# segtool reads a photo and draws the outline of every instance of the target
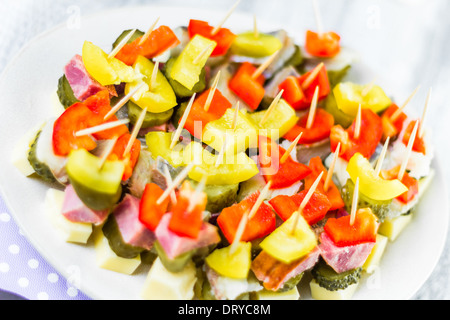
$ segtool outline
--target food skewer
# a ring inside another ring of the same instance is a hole
[[[108,145],[104,152],[103,152],[100,163],[100,170],[101,170],[106,162],[106,161],[113,150],[117,142],[119,137],[117,136],[110,140]]]
[[[173,183],[173,181],[171,175],[169,171],[168,165],[164,165],[163,169],[164,171],[164,176],[166,180],[167,186],[172,185]],[[177,202],[176,194],[174,190],[172,190],[170,194],[171,200],[173,204],[176,204]]]
[[[119,120],[111,122],[104,123],[100,125],[93,127],[81,130],[76,132],[75,135],[76,137],[80,137],[94,134],[100,132],[115,128],[124,125],[128,124],[130,121],[129,119],[121,119],[123,120]]]
[[[303,134],[303,132],[302,131],[292,143],[286,151],[280,160],[280,163],[283,164],[286,162],[290,155],[292,151],[298,144]]]
[[[167,188],[161,196],[157,201],[156,203],[160,206],[163,202],[180,184],[188,175],[195,165],[194,163],[190,163],[177,177],[173,180],[171,185],[167,187]]]
[[[200,199],[205,188],[207,180],[207,178],[206,173],[202,178],[196,189],[194,194],[192,198],[189,202],[189,206],[187,210],[188,212],[192,212]]]
[[[316,190],[321,180],[324,173],[325,172],[321,172],[321,173],[315,181],[314,183],[309,190],[302,202],[299,208],[296,212],[293,213],[294,217],[294,223],[291,231],[291,235],[294,235],[297,227],[298,221],[304,209],[309,202],[312,196]]]
[[[309,129],[313,126],[315,118],[316,111],[318,103],[319,91],[319,86],[317,86],[315,90],[309,114],[308,116],[306,128]]]
[[[281,90],[269,107],[264,116],[259,123],[261,127],[268,119],[269,119],[271,114],[278,104],[281,99],[283,94],[284,94],[284,90]]]
[[[358,114],[357,112],[355,127],[354,138],[355,140],[359,139],[361,132],[361,127],[362,117],[361,112],[362,114],[361,105],[360,103],[358,110]]]
[[[272,64],[278,55],[280,51],[281,50],[278,50],[272,55],[261,65],[259,67],[252,75],[251,77],[254,81],[255,80],[262,75],[265,70]]]
[[[159,66],[160,62],[158,61],[156,61],[153,69],[151,78],[150,83],[149,90],[152,91],[155,87],[156,82],[159,69]]]
[[[302,86],[302,90],[307,90],[311,85],[318,75],[321,70],[324,66],[324,64],[322,61],[320,64],[313,69],[311,73],[303,83]]]
[[[128,33],[128,34],[113,50],[108,56],[108,59],[111,59],[115,57],[120,51],[128,42],[137,30],[138,29],[133,29],[132,31]]]
[[[106,114],[104,118],[105,121],[109,119],[121,109],[136,93],[144,87],[145,83],[144,82],[142,83],[123,98]]]
[[[232,126],[231,128],[233,131],[236,130],[238,117],[240,109],[240,103],[239,100],[236,104],[234,116],[233,117]]]
[[[410,102],[412,100],[419,90],[421,86],[419,85],[408,98],[402,106],[395,112],[394,112],[390,118],[391,122],[395,122],[402,113],[403,111]]]
[[[216,161],[215,166],[217,169],[223,162],[223,160],[225,156],[227,144],[228,144],[228,140],[229,138],[227,134],[225,134],[225,138],[223,144],[221,148],[221,150]]]
[[[432,88],[430,88],[428,93],[425,105],[422,116],[420,121],[419,132],[419,138],[423,138],[425,131],[425,125],[424,127],[425,120],[430,102],[431,100],[432,92]]]
[[[324,187],[324,191],[327,192],[330,186],[334,172],[335,166],[340,153],[341,143],[339,142],[337,147],[335,151],[333,159],[328,171],[327,176],[325,180]]]
[[[221,71],[219,71],[216,76],[214,80],[213,84],[207,98],[206,103],[205,101],[204,111],[208,112],[217,89],[221,74]]]
[[[377,79],[375,78],[372,82],[365,86],[362,92],[361,93],[362,97],[363,97],[367,96],[374,87]]]
[[[214,36],[216,35],[228,19],[233,13],[238,6],[240,4],[241,0],[238,0],[233,6],[227,13],[225,17],[223,19],[213,30],[211,34]]]
[[[377,165],[375,169],[375,174],[378,178],[381,172],[382,166],[385,159],[390,141],[390,137],[387,137],[381,153],[379,158],[377,162]]]
[[[356,213],[358,208],[359,192],[359,187],[360,181],[358,176],[355,183],[354,193],[353,196],[351,212],[350,217],[350,226],[353,226],[356,218]]]
[[[314,13],[316,21],[318,32],[319,35],[322,35],[324,32],[324,28],[320,12],[319,5],[317,0],[313,0]]]
[[[134,127],[129,140],[126,148],[123,154],[123,158],[125,158],[131,150],[141,128],[145,119],[146,114],[147,112],[147,108],[146,108],[142,110],[140,115]]]
[[[415,140],[417,136],[419,124],[421,124],[420,123],[419,119],[416,123],[412,133],[409,140],[407,148],[407,152],[403,162],[400,169],[398,176],[398,180],[402,181],[405,173],[406,173],[406,169],[411,155]]]
[[[231,243],[230,255],[231,255],[236,251],[237,247],[237,246],[241,240],[247,224],[249,220],[251,220],[257,212],[266,198],[272,183],[270,182],[269,182],[262,191],[260,195],[250,211],[245,212],[241,219],[238,227],[232,244]]]
[[[185,124],[190,113],[191,109],[196,97],[196,93],[194,93],[185,111],[178,127],[176,131],[174,137],[173,135],[172,141],[170,146],[170,150],[172,150],[175,146],[177,142],[178,142]]]
[[[144,35],[141,39],[139,43],[139,45],[142,45],[148,38],[154,30],[156,26],[160,19],[160,17],[158,17],[151,27],[149,29]]]
[[[197,65],[197,64],[201,63],[200,62],[205,56],[214,45],[215,44],[211,44],[207,47],[201,52],[200,53],[193,61],[193,64]]]
[[[255,39],[258,39],[259,37],[259,32],[257,22],[257,18],[255,13],[254,16],[254,35]]]

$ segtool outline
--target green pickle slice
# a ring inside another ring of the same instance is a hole
[[[59,100],[64,107],[66,109],[76,103],[80,102],[74,95],[73,89],[71,87],[65,75],[64,75],[59,79],[58,84],[57,94],[59,99]]]
[[[69,156],[66,168],[70,182],[74,188],[77,194],[84,204],[93,210],[101,211],[112,208],[120,200],[122,192],[121,182],[124,171],[124,164],[120,161],[107,161],[101,167],[101,159],[91,154],[86,149],[80,149],[72,152]]]
[[[122,33],[116,40],[113,44],[113,49],[115,49],[128,34],[134,30],[129,29],[131,30],[126,30],[122,32]],[[127,43],[129,43],[128,44],[133,42],[140,37],[144,36],[145,33],[139,30],[136,30]]]
[[[173,66],[176,60],[175,58],[171,58],[166,64],[164,68],[164,74],[168,80],[174,91],[177,97],[184,98],[191,97],[195,93],[203,92],[206,88],[206,70],[207,69],[203,68],[200,75],[200,81],[196,84],[194,86],[191,91],[170,76]]]
[[[312,275],[319,285],[327,290],[332,291],[342,290],[347,288],[351,285],[358,283],[361,277],[362,268],[355,269],[339,274],[333,269],[324,261],[320,259],[320,262],[314,267],[312,271]]]
[[[157,126],[162,125],[169,121],[174,113],[174,108],[167,111],[160,113],[155,113],[147,112],[142,125],[141,128],[145,129]],[[132,125],[136,124],[138,120],[143,109],[131,101],[127,102],[128,110],[128,116]]]
[[[281,49],[283,45],[279,39],[274,36],[267,34],[260,34],[256,39],[254,32],[244,32],[246,33],[239,34],[233,43],[231,50],[232,53],[237,55],[242,56],[257,58],[261,58],[269,56],[273,54],[277,51]]]
[[[36,153],[36,151],[38,140],[42,131],[39,131],[34,141],[31,145],[28,156],[28,160],[31,166],[32,166],[36,173],[38,175],[45,181],[52,183],[56,182],[56,180],[53,174],[47,165],[38,160]]]

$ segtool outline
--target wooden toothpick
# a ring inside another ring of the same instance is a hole
[[[327,192],[331,184],[334,171],[337,160],[339,157],[340,153],[341,143],[339,142],[334,154],[334,156],[331,164],[327,173],[327,176],[324,185],[324,191]]]
[[[385,159],[390,141],[390,137],[387,137],[381,153],[379,159],[378,157],[377,165],[375,169],[375,173],[376,177],[379,177],[382,169],[383,163]]]
[[[303,90],[307,90],[312,84],[318,75],[321,71],[324,66],[324,63],[322,62],[312,70],[311,74],[307,77],[305,81],[303,82],[302,87]]]
[[[357,113],[355,126],[354,139],[359,139],[361,131],[361,125],[362,119],[361,112],[362,114],[361,104],[360,104],[358,109],[358,113]]]
[[[356,218],[357,208],[358,210],[359,192],[359,184],[360,182],[359,177],[357,177],[355,185],[353,197],[352,204],[350,219],[350,226],[353,226]]]
[[[419,90],[421,86],[419,85],[408,98],[402,106],[395,112],[394,112],[390,118],[391,122],[395,122],[402,113],[403,111],[410,102],[412,100]]]
[[[431,100],[432,92],[432,88],[430,88],[428,93],[425,105],[422,116],[420,121],[419,132],[419,138],[423,138],[425,132],[425,128],[424,123],[425,125],[425,120],[430,102]]]
[[[314,123],[316,111],[318,103],[319,91],[319,86],[317,86],[315,90],[311,105],[309,114],[308,116],[306,128],[309,129],[311,129]]]
[[[193,196],[192,199],[189,200],[189,206],[187,211],[190,212],[192,212],[199,201],[203,195],[204,190],[206,186],[207,178],[207,177],[208,176],[204,175],[201,180],[197,187]]]
[[[79,137],[90,135],[104,131],[124,125],[128,124],[131,121],[128,119],[121,119],[123,120],[112,121],[114,122],[109,122],[93,127],[81,130],[76,132],[74,136]]]
[[[197,93],[194,93],[185,111],[178,127],[172,139],[171,146],[170,144],[170,149],[172,150],[178,142],[185,124],[189,115],[193,104],[195,100],[196,94]]]
[[[374,79],[371,83],[365,86],[361,93],[362,97],[365,97],[366,96],[371,92],[375,85],[376,81],[376,79]]]
[[[324,172],[321,172],[321,173],[315,181],[314,183],[309,190],[302,202],[299,208],[296,212],[293,213],[294,217],[294,223],[291,231],[291,235],[294,235],[296,230],[299,219],[303,212],[303,211],[313,195],[322,179]]]
[[[281,50],[278,50],[272,55],[256,70],[255,71],[252,76],[252,79],[255,80],[261,76],[264,72],[274,61],[277,57],[280,51]]]
[[[401,166],[398,176],[398,180],[402,181],[407,168],[408,163],[411,156],[412,151],[417,134],[420,121],[418,120],[416,123],[408,143],[406,155]]]
[[[249,217],[249,221],[250,220],[254,217],[264,201],[267,197],[269,193],[269,191],[272,185],[272,181],[269,181],[261,192],[257,200],[251,210],[248,217]]]
[[[127,95],[118,102],[109,112],[105,115],[104,120],[108,120],[122,108],[135,94],[145,86],[145,83],[143,82]]]
[[[204,110],[207,112],[208,112],[217,89],[221,74],[221,71],[219,71],[216,76],[214,80],[213,84],[209,93],[206,101],[204,106]]]
[[[223,160],[225,156],[226,150],[228,143],[228,138],[229,140],[228,134],[225,133],[225,138],[221,148],[221,150],[218,156],[216,161],[215,166],[217,169],[223,162]]]
[[[133,29],[113,50],[108,56],[108,59],[111,59],[115,57],[120,51],[128,42],[137,30],[138,29]]]
[[[140,115],[136,123],[135,124],[126,148],[123,154],[123,158],[127,158],[126,157],[130,152],[132,148],[145,119],[146,114],[148,109],[146,108],[142,110]]]
[[[321,35],[324,33],[324,29],[322,20],[320,12],[319,5],[317,0],[313,0],[313,4],[315,17],[317,26],[318,34]]]
[[[148,38],[154,30],[156,26],[160,19],[160,17],[158,17],[151,27],[148,30],[141,39],[139,43],[139,45],[142,45]]]
[[[254,35],[255,39],[258,39],[259,37],[259,33],[258,29],[257,20],[256,14],[254,14]]]
[[[173,184],[172,178],[170,173],[169,170],[168,165],[164,165],[163,167],[164,173],[164,178],[165,176],[167,186],[169,186]],[[175,204],[177,203],[177,199],[175,191],[176,190],[172,190],[170,194],[171,200],[173,204]]]
[[[297,137],[291,144],[284,154],[280,160],[280,163],[283,164],[289,159],[291,153],[298,144],[303,134],[303,132],[301,132]]]
[[[193,60],[193,64],[197,65],[198,64],[199,64],[201,60],[205,57],[214,45],[213,43],[208,46]]]
[[[104,152],[103,152],[100,163],[100,170],[102,169],[107,160],[109,156],[112,152],[117,142],[119,137],[115,136],[112,140],[110,140],[108,145]]]
[[[159,70],[159,66],[160,62],[158,61],[156,61],[154,65],[150,82],[149,90],[152,91],[153,91],[156,85],[158,72]]]
[[[161,196],[157,201],[157,205],[161,205],[162,203],[180,184],[188,175],[195,165],[194,163],[190,163],[175,179],[170,186],[167,187],[167,188]]]
[[[277,96],[275,98],[269,107],[264,116],[261,120],[259,124],[261,126],[268,120],[270,116],[273,112],[279,103],[281,99],[283,94],[284,94],[284,90],[281,90]]]
[[[234,130],[236,130],[237,126],[238,117],[240,109],[240,104],[239,100],[236,104],[235,111],[233,118],[232,125],[231,129]]]
[[[227,13],[225,17],[223,19],[213,30],[211,34],[214,36],[216,35],[223,26],[228,19],[233,13],[238,6],[240,4],[241,0],[238,0],[233,6]]]

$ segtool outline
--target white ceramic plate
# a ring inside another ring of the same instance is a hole
[[[95,260],[95,253],[91,245],[83,246],[64,243],[47,220],[43,208],[45,194],[49,186],[36,179],[24,178],[10,162],[10,154],[16,142],[28,129],[53,116],[51,96],[55,91],[64,66],[76,53],[80,53],[84,41],[88,39],[108,51],[116,38],[123,30],[135,28],[146,30],[156,17],[161,16],[160,24],[165,24],[174,28],[180,25],[187,25],[190,18],[205,19],[212,21],[220,21],[224,13],[179,8],[152,7],[132,7],[81,18],[81,29],[71,29],[64,25],[42,35],[31,41],[9,65],[0,79],[0,112],[1,116],[0,135],[1,139],[0,150],[0,182],[4,198],[24,234],[43,257],[68,279],[78,285],[83,292],[94,299],[139,299],[147,270],[139,269],[136,275],[128,276],[97,268]],[[423,199],[413,221],[397,241],[389,246],[383,260],[380,272],[361,284],[354,299],[410,299],[426,281],[436,265],[443,249],[447,233],[447,195],[439,164],[435,160],[434,165],[437,175],[429,191]],[[226,24],[236,31],[244,31],[253,17],[235,13]],[[368,84],[375,76],[361,65],[355,67],[352,73],[353,80]],[[289,31],[289,26],[275,25],[260,21],[261,31],[271,31],[283,28]],[[301,297],[309,298],[309,285],[301,287]],[[297,30],[293,35],[304,33]],[[303,39],[297,39],[300,44]]]

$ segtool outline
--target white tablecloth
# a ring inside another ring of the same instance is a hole
[[[367,62],[380,74],[389,76],[396,89],[396,95],[405,99],[420,84],[422,89],[408,108],[418,113],[422,110],[428,89],[433,86],[433,98],[426,124],[433,128],[434,143],[438,148],[438,154],[444,164],[450,156],[450,143],[447,139],[450,135],[450,109],[447,105],[446,96],[450,87],[450,60],[448,56],[450,32],[450,0],[319,0],[325,28],[334,30],[343,36],[343,42],[361,53]],[[225,12],[233,5],[234,0],[213,1],[209,0],[65,0],[0,0],[0,74],[21,47],[37,35],[61,23],[75,24],[82,23],[82,16],[102,10],[127,5],[155,4],[168,6],[177,5],[205,8],[216,8]],[[301,31],[316,25],[310,0],[242,0],[237,11],[255,13],[259,19],[268,19]],[[417,294],[415,299],[450,299],[450,248],[447,242],[443,256],[429,280]],[[445,177],[450,181],[450,171],[445,167]],[[352,43],[346,43],[345,39],[352,39]]]

